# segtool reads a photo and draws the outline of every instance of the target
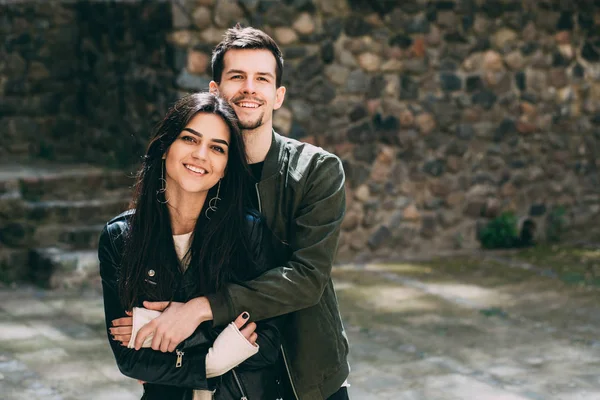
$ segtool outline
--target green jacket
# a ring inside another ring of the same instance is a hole
[[[253,321],[290,313],[289,322],[282,338],[283,352],[297,398],[303,400],[322,400],[336,392],[347,378],[350,369],[347,361],[348,343],[339,312],[337,300],[330,275],[337,248],[341,224],[345,213],[345,178],[341,162],[338,157],[315,146],[281,136],[274,132],[272,144],[264,163],[261,181],[256,186],[260,209],[274,235],[291,246],[292,254],[289,262],[265,273],[258,278],[242,285],[230,284],[221,291],[208,297],[212,309],[215,325],[227,324],[244,311],[249,311]]]

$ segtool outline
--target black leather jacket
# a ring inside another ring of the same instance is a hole
[[[249,400],[267,400],[280,398],[280,382],[284,372],[277,365],[280,349],[280,333],[285,317],[279,317],[258,322],[256,331],[258,335],[259,352],[223,376],[207,380],[205,370],[205,358],[208,350],[223,327],[213,328],[210,322],[202,323],[193,335],[179,345],[176,353],[164,353],[147,348],[138,350],[126,348],[113,340],[108,330],[112,320],[127,316],[119,300],[117,282],[123,249],[124,235],[129,227],[128,217],[134,211],[128,211],[116,217],[107,223],[100,237],[99,246],[100,273],[102,280],[106,325],[110,345],[120,371],[128,377],[145,381],[143,399],[171,399],[192,400],[194,389],[215,390],[214,398],[219,400],[247,398]],[[247,218],[249,236],[257,266],[256,270],[245,273],[244,278],[251,279],[278,265],[281,257],[285,251],[283,247],[276,250],[275,239],[264,225],[259,215],[255,212],[249,212]],[[174,301],[185,302],[191,299],[197,284],[188,278],[194,274],[183,274],[181,285],[175,296]],[[182,354],[180,366],[176,366],[178,354]],[[152,280],[146,279],[147,284],[152,284]]]

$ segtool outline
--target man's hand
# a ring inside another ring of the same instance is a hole
[[[161,315],[142,327],[137,334],[135,342],[135,349],[139,350],[147,336],[154,333],[151,348],[157,350],[164,352],[173,352],[180,343],[191,335],[201,323],[212,319],[212,312],[210,308],[210,304],[206,298],[201,297],[190,300],[186,303],[174,302],[144,302],[144,307],[153,310],[162,311]]]
[[[109,329],[112,336],[115,341],[121,342],[121,345],[127,347],[131,337],[133,327],[133,323],[132,312],[126,310],[127,317],[123,317],[112,321],[112,327]]]

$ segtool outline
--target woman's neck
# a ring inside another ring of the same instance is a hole
[[[198,217],[202,209],[206,196],[207,192],[190,194],[191,193],[181,192],[171,193],[167,190],[168,203],[167,204],[170,216],[171,226],[173,235],[179,235],[188,233],[194,230]]]

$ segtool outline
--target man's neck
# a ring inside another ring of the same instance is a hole
[[[265,125],[253,130],[242,130],[249,165],[264,161],[271,145],[272,139],[272,126],[267,126]]]

